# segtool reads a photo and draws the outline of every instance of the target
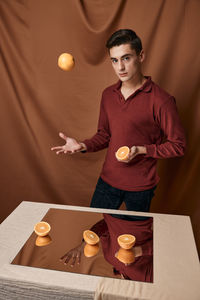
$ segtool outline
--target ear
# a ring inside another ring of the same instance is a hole
[[[139,55],[139,59],[141,63],[145,60],[145,54],[143,49],[142,49]]]

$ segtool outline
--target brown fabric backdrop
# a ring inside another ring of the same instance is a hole
[[[88,206],[104,159],[105,151],[96,153],[59,156],[50,151],[51,146],[62,144],[62,140],[58,136],[59,131],[81,140],[92,136],[96,131],[102,89],[117,81],[109,61],[105,47],[105,42],[112,32],[120,28],[132,28],[142,38],[144,49],[147,55],[143,70],[145,75],[151,75],[153,80],[176,97],[179,114],[187,135],[187,152],[183,158],[160,160],[158,168],[161,179],[150,210],[154,212],[191,215],[197,245],[200,250],[200,184],[199,180],[200,162],[200,112],[199,69],[200,64],[199,49],[199,35],[198,24],[200,8],[200,1],[196,0],[139,0],[41,0],[0,0],[1,15],[0,30],[1,64],[0,69],[1,81],[0,135],[1,139],[0,216],[1,222],[22,200]],[[61,71],[57,65],[57,57],[64,52],[69,52],[75,57],[76,67],[70,72]]]

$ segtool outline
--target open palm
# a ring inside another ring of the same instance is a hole
[[[65,145],[53,147],[52,146],[51,150],[56,151],[56,154],[65,153],[72,153],[79,152],[82,147],[80,143],[79,143],[73,138],[68,137],[63,134],[64,133],[59,133],[59,135],[64,141],[65,139]]]

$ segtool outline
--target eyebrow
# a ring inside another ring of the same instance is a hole
[[[121,57],[119,58],[123,58],[127,56],[132,56],[132,54],[128,53],[126,54],[125,54]],[[116,59],[118,58],[112,57],[110,57],[111,60]]]

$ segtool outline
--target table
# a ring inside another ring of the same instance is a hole
[[[70,206],[41,203],[36,203],[23,201],[13,212],[0,226],[0,299],[18,299],[22,300],[29,299],[104,299],[147,299],[200,300],[200,273],[199,262],[191,225],[190,218],[186,216],[146,213],[130,212],[109,210]],[[149,216],[154,218],[154,283],[146,283],[134,281],[130,281],[64,272],[14,265],[10,264],[32,232],[35,224],[45,216],[46,212],[51,208],[94,212]]]

